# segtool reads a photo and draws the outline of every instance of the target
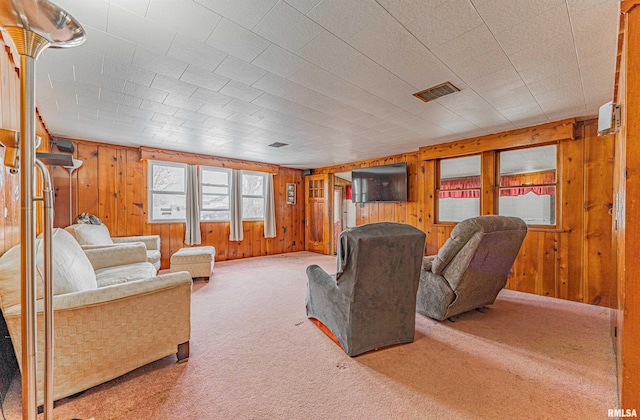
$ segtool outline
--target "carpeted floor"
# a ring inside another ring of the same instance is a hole
[[[436,322],[417,314],[415,342],[350,358],[305,317],[306,267],[314,262],[335,273],[335,258],[304,252],[217,263],[211,281],[193,283],[191,355],[188,363],[176,364],[172,355],[86,392],[78,397],[59,401],[54,411],[56,419],[332,419],[604,419],[608,409],[617,407],[615,360],[609,335],[609,309],[503,290],[495,304],[484,314],[476,311],[460,316],[456,322]],[[4,406],[7,419],[20,419],[20,378],[15,379]]]

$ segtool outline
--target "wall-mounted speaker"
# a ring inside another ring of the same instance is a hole
[[[304,175],[302,176],[306,176],[311,175],[311,169],[305,169],[302,174]]]
[[[63,139],[57,139],[56,141],[56,145],[59,151],[63,152],[72,153],[73,153],[75,149],[74,145],[71,141]]]

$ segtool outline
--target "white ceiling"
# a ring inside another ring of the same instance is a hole
[[[619,1],[608,0],[272,0],[57,0],[87,31],[87,42],[78,48],[46,51],[37,62],[37,104],[52,135],[134,146],[144,145],[273,163],[300,168],[312,168],[414,151],[423,146],[529,126],[576,116],[596,115],[599,106],[613,98]],[[461,91],[426,104],[411,94],[446,81],[454,83]],[[290,144],[278,149],[267,146],[275,141]]]

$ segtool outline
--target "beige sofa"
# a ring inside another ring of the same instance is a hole
[[[145,244],[147,252],[147,261],[152,263],[155,267],[157,272],[160,267],[161,260],[160,235],[143,235],[123,237],[112,237],[107,227],[103,224],[98,225],[88,224],[73,224],[64,229],[71,234],[82,247],[84,249],[89,249],[97,246],[110,245],[127,244],[135,242],[141,242]]]
[[[55,229],[53,237],[54,319],[54,400],[66,397],[112,379],[146,364],[177,352],[179,360],[187,358],[189,353],[191,279],[187,271],[155,276],[155,268],[148,262],[144,245],[139,243],[128,245],[103,247],[84,251],[69,233],[62,229]],[[0,308],[6,321],[19,364],[21,364],[20,249],[16,245],[0,257]],[[38,403],[43,404],[43,296],[43,244],[39,238],[37,245],[37,264],[36,281],[37,285],[38,359],[37,369]]]

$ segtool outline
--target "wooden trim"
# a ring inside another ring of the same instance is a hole
[[[376,158],[337,165],[312,169],[312,174],[320,174],[329,173],[346,172],[355,169],[401,162],[409,162],[412,156],[417,156],[418,152],[410,152],[406,153],[398,154],[380,158]]]
[[[490,150],[498,150],[508,148],[514,148],[555,142],[574,138],[574,129],[575,119],[573,118],[523,129],[508,131],[489,135],[430,146],[422,147],[419,150],[420,160],[426,160],[474,154]]]
[[[140,152],[140,160],[155,160],[209,166],[228,168],[234,169],[267,172],[277,175],[280,167],[278,165],[216,156],[168,150],[167,149],[151,148],[143,146],[139,148]]]
[[[640,0],[622,0],[620,6],[620,11],[625,14],[630,13],[635,7],[640,5]]]

